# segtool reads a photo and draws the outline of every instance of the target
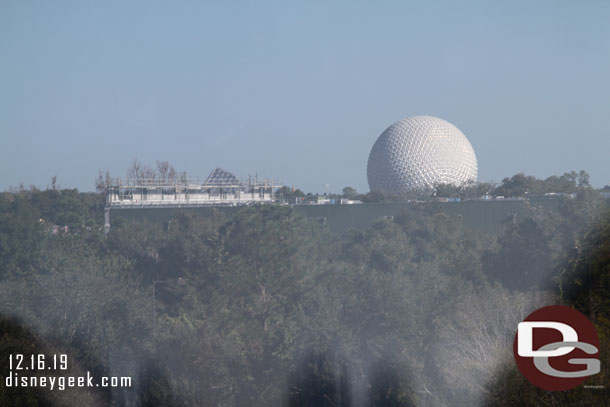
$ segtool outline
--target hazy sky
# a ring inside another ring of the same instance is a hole
[[[109,170],[113,176],[123,176],[134,158],[151,164],[163,159],[192,175],[205,176],[217,165],[244,177],[255,172],[313,192],[340,191],[346,184],[367,192],[366,165],[369,151],[379,134],[396,120],[415,115],[433,115],[452,122],[470,139],[479,160],[479,181],[498,180],[522,171],[541,178],[571,170],[587,169],[595,186],[610,183],[610,1],[405,2],[311,1],[290,2],[232,1],[1,1],[0,8],[0,190],[23,183],[45,187],[56,174],[61,186],[92,190],[98,170]]]

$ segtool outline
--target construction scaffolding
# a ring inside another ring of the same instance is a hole
[[[215,168],[203,182],[198,178],[190,178],[184,173],[177,177],[170,179],[114,179],[106,186],[107,192],[106,208],[111,209],[180,207],[227,206],[249,205],[259,203],[273,203],[276,199],[276,192],[282,188],[281,183],[267,178],[260,181],[257,176],[248,177],[247,181],[241,181],[231,173],[220,168]]]

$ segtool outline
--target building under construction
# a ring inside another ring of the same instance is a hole
[[[113,179],[106,187],[107,192],[105,224],[107,231],[110,226],[110,209],[149,208],[169,208],[219,206],[234,206],[271,203],[276,202],[276,194],[282,187],[281,183],[270,179],[260,179],[256,176],[241,181],[233,174],[221,168],[215,168],[205,180],[201,181],[197,178],[187,177],[184,173],[177,177],[161,179],[157,178],[151,179],[140,178],[136,179]]]

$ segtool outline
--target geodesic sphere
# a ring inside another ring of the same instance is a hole
[[[371,191],[387,194],[399,194],[416,189],[433,188],[439,184],[449,184],[460,186],[477,179],[477,160],[471,144],[459,129],[447,121],[431,116],[415,116],[398,121],[385,130],[375,142],[369,156],[367,168],[368,183]]]

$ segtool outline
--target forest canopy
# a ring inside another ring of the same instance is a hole
[[[561,198],[558,207],[544,211],[533,207],[527,216],[507,225],[502,233],[493,236],[465,226],[461,219],[418,205],[407,206],[398,216],[379,220],[367,229],[334,234],[318,221],[301,217],[288,205],[247,206],[231,215],[217,211],[205,217],[177,211],[169,222],[118,219],[106,237],[103,228],[104,195],[66,189],[28,190],[0,193],[0,351],[3,361],[12,353],[68,353],[72,371],[133,377],[134,387],[56,392],[0,387],[0,406],[19,401],[20,405],[263,406],[456,406],[538,405],[541,399],[560,405],[602,405],[608,401],[609,388],[592,392],[582,388],[548,395],[528,384],[512,366],[512,339],[518,322],[535,309],[545,304],[567,304],[578,309],[594,321],[603,344],[610,338],[610,218],[607,201],[591,189],[582,173],[546,179],[577,195]],[[506,195],[546,190],[541,184],[517,175],[497,186]],[[608,346],[602,350],[602,373],[589,380],[602,384],[609,376]],[[169,177],[174,170],[161,166]],[[343,191],[354,198],[355,189]]]

